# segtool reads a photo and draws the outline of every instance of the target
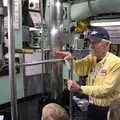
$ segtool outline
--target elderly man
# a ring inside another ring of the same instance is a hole
[[[87,80],[87,82],[85,86],[78,85],[75,81],[71,80],[68,80],[68,90],[73,92],[80,91],[89,96],[89,103],[90,103],[88,107],[88,118],[91,120],[107,120],[107,114],[109,107],[109,106],[113,100],[119,97],[120,97],[120,58],[116,56],[109,52],[110,44],[110,38],[108,33],[105,28],[100,27],[96,27],[90,34],[91,48],[92,49],[89,55],[79,60],[74,60],[71,54],[72,53],[60,51],[55,51],[55,55],[59,58],[62,58],[70,64],[71,59],[73,62],[73,67],[74,73],[75,73],[81,76],[85,76],[88,75]]]

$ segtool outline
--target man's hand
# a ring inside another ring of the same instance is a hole
[[[76,92],[80,90],[80,87],[76,82],[72,80],[68,80],[67,82],[67,86],[69,91]]]
[[[57,58],[67,60],[68,61],[73,59],[73,58],[70,52],[66,52],[57,50],[54,50],[53,53]]]

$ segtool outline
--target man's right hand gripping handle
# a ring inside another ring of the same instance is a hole
[[[70,52],[61,51],[57,50],[54,50],[53,53],[57,58],[62,59],[69,61],[73,59],[73,58]]]

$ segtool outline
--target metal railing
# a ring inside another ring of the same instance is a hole
[[[30,66],[42,64],[49,63],[53,63],[60,62],[64,62],[64,59],[49,59],[47,60],[43,60],[30,63],[17,64],[15,65],[18,66]]]

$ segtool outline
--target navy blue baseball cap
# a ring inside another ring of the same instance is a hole
[[[90,34],[90,38],[91,42],[93,40],[100,40],[105,39],[106,40],[110,40],[110,37],[106,29],[102,27],[97,27],[94,29],[93,30]]]

